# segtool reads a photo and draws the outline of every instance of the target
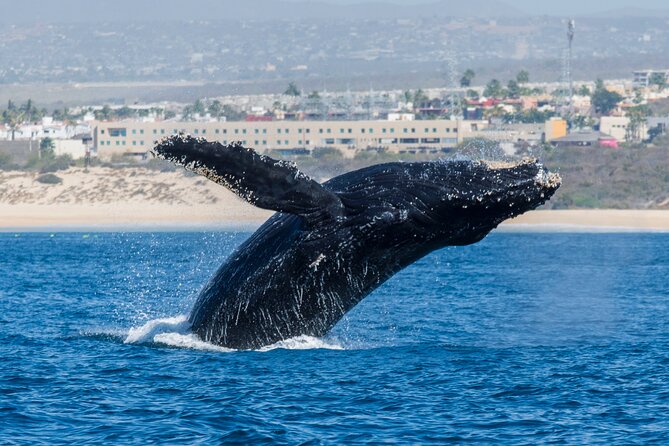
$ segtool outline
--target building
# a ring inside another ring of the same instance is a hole
[[[260,152],[283,154],[305,153],[322,148],[334,148],[351,157],[358,151],[371,150],[385,150],[398,153],[425,151],[434,153],[453,148],[474,133],[487,127],[487,121],[442,120],[394,121],[259,121],[227,122],[179,122],[173,121],[151,122],[127,121],[97,123],[94,130],[93,143],[99,157],[109,158],[113,155],[144,155],[154,146],[155,142],[170,135],[184,133],[225,144],[239,142]]]
[[[470,131],[468,134],[464,135],[465,139],[472,138],[480,138],[492,141],[514,145],[521,144],[528,144],[534,146],[560,138],[567,135],[567,122],[561,118],[552,118],[544,123],[515,123],[491,125],[476,131]]]
[[[556,147],[601,147],[618,148],[618,141],[610,135],[595,131],[578,131],[552,141],[551,144]]]
[[[651,84],[651,79],[654,73],[658,73],[664,75],[664,79],[669,79],[669,70],[640,70],[634,72],[634,77],[633,84],[634,88],[648,88]]]
[[[630,122],[630,118],[628,117],[605,116],[601,118],[600,127],[601,132],[612,136],[618,141],[628,141],[628,129]],[[638,137],[643,140],[648,139],[648,128],[645,122],[640,125],[638,132]]]

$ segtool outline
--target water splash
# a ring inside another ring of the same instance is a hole
[[[227,348],[206,342],[190,331],[191,326],[186,315],[176,317],[156,319],[148,322],[140,327],[134,327],[129,330],[124,342],[126,344],[159,344],[171,347],[197,350],[221,352],[233,352],[237,350]],[[266,352],[278,349],[295,350],[313,350],[317,349],[338,350],[344,350],[343,346],[334,341],[308,336],[298,336],[259,349],[260,352]]]
[[[190,325],[187,316],[182,315],[175,317],[151,320],[141,327],[130,329],[124,342],[127,344],[139,344],[157,342],[161,342],[156,339],[165,339],[165,335],[169,334],[186,335],[190,332]]]

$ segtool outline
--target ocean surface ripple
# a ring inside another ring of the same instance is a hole
[[[240,352],[205,344],[189,332],[186,316],[199,290],[219,265],[248,234],[242,233],[65,233],[0,235],[0,444],[149,444],[240,443],[292,444],[465,443],[667,444],[669,435],[669,234],[495,233],[478,245],[440,250],[402,272],[362,302],[325,339],[297,338],[258,351]]]

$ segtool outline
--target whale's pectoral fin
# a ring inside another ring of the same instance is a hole
[[[312,225],[342,216],[344,208],[338,196],[324,188],[318,183],[297,169],[294,163],[278,160],[259,154],[252,149],[244,147],[240,144],[225,145],[183,135],[175,135],[161,141],[153,150],[155,156],[182,165],[187,169],[202,175],[213,181],[226,187],[248,202],[260,208],[299,215]]]

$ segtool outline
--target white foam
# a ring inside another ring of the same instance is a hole
[[[190,333],[191,334],[169,333],[164,333],[154,336],[154,342],[173,347],[196,350],[220,352],[233,352],[235,350],[219,346],[202,341],[197,335]]]
[[[124,343],[132,344],[156,343],[178,348],[222,352],[232,352],[236,350],[223,347],[203,341],[195,334],[190,331],[191,326],[186,315],[182,316],[152,320],[140,327],[134,327],[129,330]],[[343,350],[342,346],[332,341],[327,341],[323,339],[309,336],[300,336],[279,342],[259,349],[258,351],[265,352],[277,349],[298,350],[322,349],[337,350]]]
[[[259,349],[259,351],[264,352],[277,349],[300,350],[322,349],[335,350],[345,350],[342,346],[332,341],[328,341],[323,339],[304,335],[278,342],[274,344]]]
[[[190,329],[190,324],[186,315],[161,319],[156,319],[148,322],[141,327],[136,328],[134,327],[130,329],[124,342],[127,344],[138,344],[156,342],[155,338],[161,335],[170,333],[186,335]]]

